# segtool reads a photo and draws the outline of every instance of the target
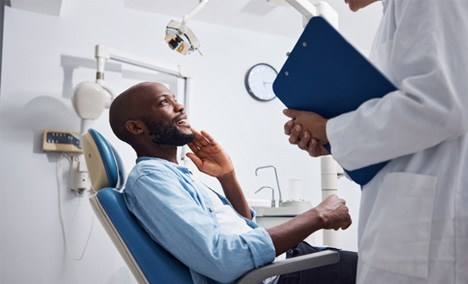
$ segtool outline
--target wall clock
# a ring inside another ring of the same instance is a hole
[[[275,68],[268,64],[264,63],[258,63],[250,68],[247,72],[245,76],[245,85],[248,92],[253,98],[259,101],[269,101],[275,98],[276,96],[273,91],[272,85],[278,73]]]

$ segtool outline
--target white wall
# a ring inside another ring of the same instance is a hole
[[[60,17],[51,16],[7,8],[5,18],[2,85],[0,103],[0,283],[132,283],[133,278],[92,212],[86,197],[75,197],[67,188],[68,159],[58,153],[45,153],[41,151],[42,129],[78,131],[80,123],[70,103],[71,88],[82,80],[94,80],[94,45],[98,43],[157,61],[187,66],[195,70],[190,109],[190,121],[195,128],[206,130],[214,136],[230,154],[245,192],[249,198],[270,198],[269,192],[255,195],[254,191],[263,185],[275,185],[273,171],[263,170],[257,178],[253,172],[257,166],[276,165],[285,199],[287,195],[284,182],[288,178],[295,177],[303,179],[303,198],[315,204],[320,201],[320,163],[288,143],[282,129],[285,119],[281,112],[284,106],[277,100],[261,104],[249,97],[244,86],[244,76],[249,67],[260,62],[266,62],[280,69],[286,54],[294,44],[294,39],[252,33],[193,21],[190,26],[201,40],[203,56],[195,54],[185,57],[170,51],[163,40],[165,25],[170,21],[168,17],[126,9],[120,1],[102,0],[98,1],[64,1]],[[111,140],[123,157],[128,171],[133,166],[135,157],[131,149],[114,137],[107,122],[107,111],[93,126]],[[355,184],[343,179],[339,181],[340,195],[347,200],[353,219],[357,220],[360,191]],[[118,93],[140,80],[113,71],[126,65],[113,64],[106,74],[106,81]],[[356,250],[356,221],[350,229],[342,233],[342,248]],[[216,187],[214,179],[204,178],[206,182]],[[291,32],[300,35],[301,27]],[[76,259],[84,252],[81,260]]]

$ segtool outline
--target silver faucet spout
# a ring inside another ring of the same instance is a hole
[[[263,169],[269,168],[273,168],[275,176],[277,186],[279,197],[279,205],[283,202],[282,200],[282,196],[280,187],[278,177],[277,171],[275,167],[276,166],[270,165],[265,165],[267,166],[262,166],[255,169],[255,173],[256,177],[258,174],[258,170]]]
[[[257,191],[256,189],[255,194],[266,188],[271,189],[272,193],[271,203],[271,207],[276,207],[276,203],[274,191],[274,188],[273,188],[269,186],[264,186],[260,187]]]

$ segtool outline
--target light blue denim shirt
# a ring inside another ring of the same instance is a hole
[[[252,227],[251,231],[241,234],[228,234],[222,231],[215,214],[211,209],[212,203],[200,184],[195,182],[188,168],[177,165],[165,160],[156,158],[141,157],[129,175],[124,192],[124,196],[129,209],[139,220],[151,237],[178,259],[190,268],[194,283],[227,283],[232,282],[250,270],[260,267],[273,261],[275,257],[275,250],[271,238],[265,229],[256,226],[252,221],[245,219],[248,225]],[[226,198],[221,197],[223,202],[227,202]]]

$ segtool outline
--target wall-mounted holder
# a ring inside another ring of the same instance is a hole
[[[80,140],[80,133],[71,131],[47,130],[43,130],[43,141],[42,148],[44,152],[58,152],[71,154],[70,157],[69,183],[69,187],[77,196],[82,196],[85,191],[90,188],[90,183],[82,150]]]
[[[48,152],[54,152],[77,153],[81,153],[83,152],[80,145],[80,133],[78,132],[63,131],[53,130],[43,130],[43,134],[42,147],[43,151]]]
[[[85,191],[91,188],[91,185],[83,153],[79,155],[75,155],[72,157],[70,171],[70,178],[69,185],[72,192],[79,196],[83,196]]]

